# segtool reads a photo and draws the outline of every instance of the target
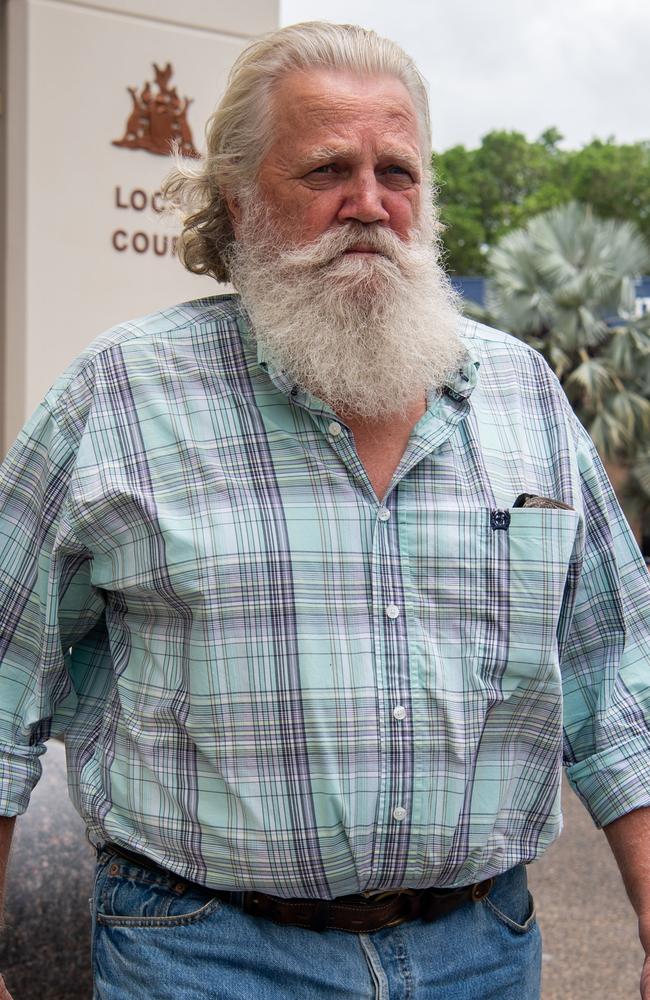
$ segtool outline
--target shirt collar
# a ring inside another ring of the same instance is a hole
[[[457,370],[450,374],[443,386],[443,392],[455,400],[461,400],[468,399],[477,384],[480,363],[466,347],[466,352],[462,358]]]

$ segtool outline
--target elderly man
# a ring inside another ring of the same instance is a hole
[[[438,260],[429,166],[431,144],[425,88],[413,64],[397,46],[357,27],[306,23],[264,38],[242,53],[208,131],[207,154],[200,167],[180,166],[166,190],[186,216],[180,253],[190,270],[232,280],[239,293],[198,300],[120,327],[97,340],[55,384],[11,451],[2,476],[2,670],[0,674],[1,812],[9,818],[25,810],[45,738],[65,732],[72,795],[98,848],[93,955],[98,1000],[137,998],[457,998],[529,1000],[539,996],[540,943],[524,869],[559,834],[561,763],[598,824],[605,826],[639,916],[642,942],[650,949],[649,752],[648,576],[590,443],[542,359],[517,340],[461,320]]]

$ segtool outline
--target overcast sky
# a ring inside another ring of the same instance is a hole
[[[441,150],[457,143],[477,145],[482,135],[494,128],[517,129],[534,139],[549,126],[556,126],[564,134],[566,148],[576,148],[593,138],[614,136],[619,142],[650,139],[650,0],[421,0],[281,0],[282,24],[315,19],[359,23],[399,42],[414,57],[430,86],[434,148]]]

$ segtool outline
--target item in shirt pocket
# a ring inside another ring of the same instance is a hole
[[[513,508],[529,508],[556,509],[573,510],[574,508],[564,502],[548,497],[525,493],[521,493],[514,502]]]

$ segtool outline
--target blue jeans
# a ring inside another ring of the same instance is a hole
[[[418,920],[364,935],[333,930],[318,932],[274,923],[245,913],[238,907],[211,896],[209,890],[184,889],[178,878],[104,852],[100,855],[95,885],[93,943],[94,1000],[353,1000],[540,1000],[541,942],[526,881],[525,867],[519,866],[499,877],[489,895],[479,902],[469,902],[442,919],[429,923]]]

